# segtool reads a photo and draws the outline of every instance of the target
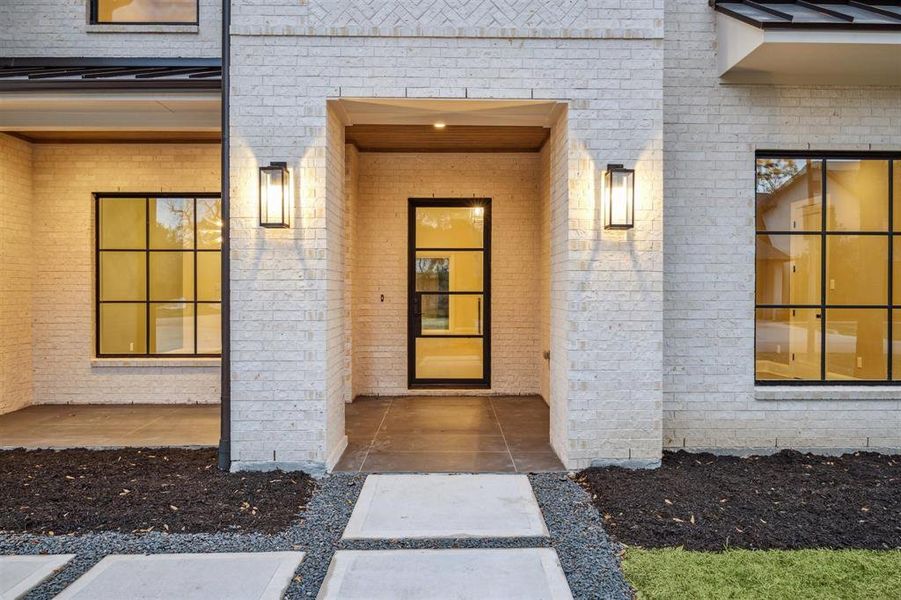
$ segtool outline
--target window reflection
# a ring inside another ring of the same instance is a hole
[[[757,231],[818,231],[822,229],[822,160],[790,159],[767,159],[757,159],[756,179]]]
[[[885,380],[888,376],[888,360],[891,351],[892,379],[901,379],[895,365],[901,365],[901,349],[895,353],[901,334],[893,330],[891,347],[888,338],[888,319],[897,320],[899,312],[888,307],[901,304],[901,235],[892,239],[889,218],[890,168],[900,171],[899,162],[865,157],[847,159],[790,157],[761,158],[756,161],[756,380],[793,379],[819,381]],[[896,182],[894,229],[900,234],[901,185]],[[894,274],[890,290],[889,272]]]
[[[190,198],[151,198],[149,202],[150,226],[150,247],[154,249],[191,249],[194,244],[194,200]]]
[[[198,5],[197,0],[94,0],[96,20],[100,23],[196,23],[198,19]]]
[[[757,380],[803,379],[820,379],[821,322],[819,309],[800,309],[779,308],[775,309],[756,309],[756,364]]]
[[[757,239],[756,295],[758,304],[819,304],[821,300],[821,235],[780,235],[758,234]]]
[[[887,364],[886,358],[887,346],[887,312],[883,309],[827,309],[826,314],[826,378],[830,380],[877,380],[886,378]]]
[[[888,231],[888,160],[837,160],[829,159],[827,163],[827,229],[831,231]]]
[[[99,355],[121,355],[218,354],[221,350],[221,204],[219,198],[167,197],[118,198],[105,196],[98,198],[99,229],[97,239],[98,314],[99,336],[97,342]]]

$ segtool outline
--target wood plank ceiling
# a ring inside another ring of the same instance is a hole
[[[539,126],[460,126],[448,125],[441,130],[431,125],[353,125],[345,128],[345,140],[365,152],[477,152],[481,153],[494,152],[538,152],[549,137],[550,129]]]

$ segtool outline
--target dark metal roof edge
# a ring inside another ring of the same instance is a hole
[[[169,58],[159,57],[19,57],[0,57],[0,68],[22,67],[27,68],[60,67],[58,68],[101,67],[148,68],[153,67],[208,67],[213,68],[222,66],[222,58],[195,58],[173,57]]]
[[[842,14],[851,19],[838,22],[800,22],[791,20],[779,21],[761,21],[750,16],[740,13],[729,8],[729,4],[745,4],[775,14],[775,11],[764,8],[754,1],[732,0],[709,0],[708,4],[717,12],[761,29],[789,29],[812,30],[820,29],[837,30],[880,31],[896,31],[901,30],[901,16],[895,14],[890,11],[879,10],[879,6],[897,6],[896,2],[885,1],[871,6],[860,1],[836,0],[830,0],[825,4],[847,4],[863,10],[868,10],[881,17],[897,19],[897,23],[865,23],[854,21],[852,16]],[[826,15],[834,16],[835,11],[817,6],[819,2],[808,0],[765,0],[766,5],[782,5],[795,4],[811,8]]]
[[[23,91],[52,91],[95,90],[101,91],[112,90],[156,90],[160,91],[173,90],[183,91],[188,90],[220,90],[222,86],[219,79],[193,79],[165,80],[58,80],[48,79],[44,80],[8,81],[0,80],[0,92]]]

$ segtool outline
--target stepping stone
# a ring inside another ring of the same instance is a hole
[[[459,475],[437,474],[368,475],[343,536],[348,539],[536,537],[549,535],[528,478],[524,475],[470,474]]]
[[[0,599],[7,600],[14,600],[24,596],[26,592],[37,586],[67,564],[75,555],[70,553],[63,555],[36,555],[0,556]]]
[[[549,548],[526,548],[519,549],[384,550],[368,551],[338,551],[332,559],[325,580],[317,598],[321,600],[421,600],[467,599],[494,600],[572,600],[572,595],[555,551]]]
[[[262,552],[252,553],[164,554],[148,555],[111,555],[104,558],[60,594],[55,600],[121,600],[125,598],[132,600],[276,600],[282,597],[304,555],[300,552]]]

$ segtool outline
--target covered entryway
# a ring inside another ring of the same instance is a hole
[[[0,218],[4,225],[0,254],[0,447],[34,448],[168,446],[217,446],[221,435],[220,396],[223,306],[228,302],[222,286],[223,216],[221,199],[221,67],[219,59],[112,59],[98,58],[9,58],[0,60]]]
[[[553,154],[561,148],[551,131],[565,114],[565,104],[552,101],[502,101],[343,99],[328,102],[342,123],[344,264],[345,415],[347,447],[336,468],[362,471],[503,472],[563,469],[563,465],[551,446],[551,338],[564,332],[551,330],[552,245],[561,247],[562,239],[552,239],[553,205],[562,198],[552,192],[562,178]]]
[[[525,472],[563,470],[563,466],[549,443],[549,407],[539,395],[526,396],[442,396],[360,397],[346,408],[346,428],[349,441],[348,448],[335,470],[374,472]]]

